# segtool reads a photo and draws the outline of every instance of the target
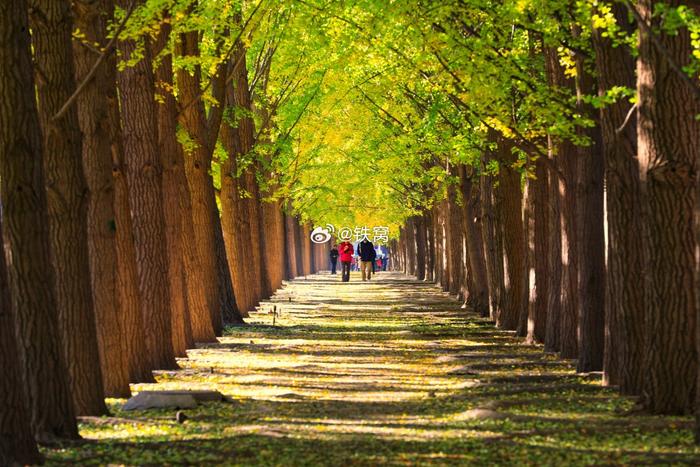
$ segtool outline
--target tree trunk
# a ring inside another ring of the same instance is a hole
[[[643,283],[644,259],[644,248],[638,243],[645,238],[639,234],[643,231],[639,169],[637,151],[636,112],[631,116],[629,121],[623,126],[630,111],[630,104],[623,100],[602,109],[600,115],[605,164],[608,246],[607,250],[605,336],[604,383],[618,386],[623,394],[640,394],[643,380],[644,332],[644,288],[639,285]],[[622,46],[613,47],[611,39],[603,36],[601,31],[594,29],[593,34],[598,75],[599,94],[603,94],[614,86],[635,87],[634,60],[630,50]],[[612,4],[612,8],[618,25],[631,33],[633,28],[627,18],[627,9],[622,4]]]
[[[139,279],[136,261],[136,249],[129,197],[129,190],[127,184],[124,152],[122,146],[122,139],[118,138],[112,152],[113,162],[113,176],[115,191],[115,198],[114,202],[115,214],[119,298],[123,316],[126,351],[128,358],[130,381],[135,382],[150,383],[155,382],[152,372],[152,367],[149,359],[143,357],[146,353],[145,335],[142,312],[142,300],[139,288]],[[114,128],[121,128],[118,101],[112,102],[110,116],[110,125]]]
[[[578,298],[576,293],[578,285],[578,261],[579,257],[576,252],[576,224],[575,220],[576,206],[575,190],[577,175],[575,156],[576,156],[576,148],[569,141],[560,144],[560,152],[558,156],[561,161],[561,167],[564,175],[563,192],[561,203],[562,263],[562,275],[560,329],[560,354],[562,358],[575,359],[578,355]]]
[[[404,228],[406,247],[406,273],[413,276],[417,275],[416,256],[415,231],[415,217],[410,217],[406,222]]]
[[[238,304],[241,310],[247,312],[253,309],[263,297],[269,296],[267,272],[262,262],[263,256],[263,243],[261,227],[262,213],[259,190],[256,178],[256,164],[251,151],[254,144],[254,123],[251,117],[241,116],[232,125],[227,122],[222,123],[222,136],[229,159],[222,165],[222,229],[229,253],[228,259]],[[245,58],[246,48],[241,44],[237,44],[233,59],[234,65],[233,73],[234,85],[227,88],[226,104],[230,108],[251,110],[251,100],[249,91]]]
[[[426,272],[426,280],[430,282],[435,282],[436,254],[434,215],[434,211],[425,211],[426,227],[427,257]]]
[[[524,234],[524,246],[526,253],[526,274],[528,289],[528,300],[527,307],[528,311],[526,317],[521,316],[521,321],[518,326],[518,331],[525,330],[526,344],[534,344],[535,309],[537,300],[537,293],[535,271],[535,241],[534,236],[535,232],[535,228],[534,182],[532,178],[527,178],[525,184],[523,195],[523,208]]]
[[[266,275],[269,281],[269,288],[273,291],[280,288],[284,279],[285,269],[285,240],[284,217],[279,201],[262,202],[263,222],[263,226],[262,231],[265,232],[265,245],[264,264],[266,268]],[[325,269],[326,265],[325,260],[320,266]]]
[[[416,244],[416,276],[418,280],[423,281],[426,279],[426,260],[425,256],[427,251],[426,244],[425,225],[423,216],[417,216],[414,223]]]
[[[560,202],[563,189],[563,182],[556,170],[548,169],[547,176],[548,180],[546,189],[548,197],[547,208],[547,252],[546,256],[547,266],[547,276],[546,287],[547,291],[546,302],[546,333],[544,343],[545,352],[559,352],[561,348],[561,317],[562,311],[561,307],[562,289],[562,231]],[[550,138],[549,145],[549,167],[558,167],[559,157],[553,154],[554,149]]]
[[[641,181],[644,192],[644,211],[648,237],[647,252],[649,262],[646,277],[645,313],[647,334],[647,360],[643,389],[643,404],[653,413],[678,414],[690,413],[694,403],[698,367],[694,331],[696,324],[693,278],[696,245],[693,229],[697,176],[696,172],[700,147],[700,122],[695,118],[700,110],[693,87],[669,66],[669,59],[682,67],[688,64],[692,49],[688,31],[684,29],[672,35],[661,32],[655,39],[666,51],[660,52],[646,27],[641,26],[637,71],[638,107],[638,141]],[[637,7],[646,23],[652,23],[652,14],[656,1],[640,0]],[[666,3],[672,7],[685,3],[677,0]],[[658,28],[660,19],[656,16],[651,27]]]
[[[527,313],[527,296],[526,253],[524,249],[524,232],[522,214],[522,192],[520,184],[520,174],[511,166],[515,161],[511,149],[511,143],[500,137],[499,144],[499,189],[502,194],[503,205],[502,214],[504,250],[506,262],[507,279],[505,303],[497,324],[505,329],[512,330],[517,330],[521,314]]]
[[[249,262],[250,236],[250,221],[251,215],[244,188],[238,175],[238,137],[236,129],[230,126],[228,122],[222,122],[222,127],[220,131],[223,145],[229,158],[221,163],[221,193],[220,197],[222,208],[222,231],[226,247],[226,252],[236,298],[239,309],[246,313],[253,309],[255,305],[255,281],[254,272]]]
[[[226,285],[221,276],[219,235],[216,230],[221,228],[221,221],[219,217],[212,177],[210,173],[215,142],[219,123],[211,122],[212,127],[208,127],[204,106],[201,97],[201,76],[199,65],[195,65],[193,73],[183,68],[176,69],[176,76],[180,109],[180,122],[194,146],[185,152],[185,171],[191,197],[193,231],[198,254],[198,261],[203,281],[197,286],[203,289],[214,332],[220,336],[223,325],[223,299],[227,295],[220,290]],[[195,30],[181,35],[176,44],[176,51],[181,57],[199,56],[198,34]]]
[[[117,74],[124,133],[124,155],[126,174],[133,224],[143,325],[147,351],[145,356],[149,361],[151,368],[170,369],[177,367],[173,352],[170,308],[170,286],[168,280],[168,261],[162,191],[162,169],[156,144],[157,130],[157,114],[154,82],[149,44],[146,44],[145,57],[132,67],[127,67]],[[124,60],[129,60],[137,47],[133,40],[118,41],[119,51]],[[124,0],[122,7],[128,7]]]
[[[484,173],[480,176],[481,217],[483,226],[483,248],[485,256],[489,295],[489,316],[496,323],[501,312],[505,286],[502,271],[502,254],[499,247],[499,235],[496,218],[496,210],[492,176]],[[492,154],[488,153],[483,155],[481,172],[483,172]]]
[[[285,212],[286,249],[286,253],[288,262],[288,269],[287,273],[288,279],[294,279],[298,274],[297,272],[298,268],[298,256],[295,223],[294,217]]]
[[[4,249],[6,256],[16,344],[3,338],[2,345],[13,345],[19,358],[23,393],[27,394],[31,427],[37,442],[51,441],[57,438],[79,438],[63,353],[61,352],[56,299],[53,286],[54,276],[50,258],[46,192],[44,184],[41,132],[37,113],[26,4],[18,0],[13,0],[0,5],[0,93],[3,97],[0,101],[0,169]],[[3,367],[3,389],[10,381],[8,367]],[[15,445],[18,449],[27,449],[26,454],[32,455],[30,443],[26,441],[23,446]],[[10,422],[10,413],[2,409],[0,417]],[[14,355],[3,350],[2,355],[9,356]],[[8,331],[3,321],[2,330]],[[6,404],[13,401],[3,398]],[[17,430],[16,435],[22,436],[22,432]],[[3,313],[9,311],[3,306]]]
[[[17,179],[17,170],[28,169],[25,174],[32,174],[31,168],[32,162],[39,169],[41,164],[40,155],[39,126],[34,103],[34,88],[32,74],[26,4],[23,0],[13,0],[0,4],[0,92],[4,98],[0,102],[0,176],[2,180],[2,196],[5,212],[0,213],[0,217],[8,215],[11,207],[14,215],[27,216],[9,203],[14,200],[5,196],[15,190],[20,195],[25,182],[31,183],[30,179]],[[15,313],[8,281],[8,272],[4,253],[0,255],[0,367],[4,376],[0,379],[0,466],[43,464],[43,459],[36,446],[30,423],[30,413],[21,362],[24,352],[14,332],[19,327],[16,321],[28,315]],[[37,192],[43,191],[40,177],[34,177]],[[5,238],[21,233],[11,229],[4,230]],[[24,231],[36,236],[37,230]],[[49,342],[34,343],[45,347]],[[12,248],[13,243],[9,240],[6,245]],[[45,283],[34,285],[46,288]],[[34,239],[32,243],[41,243]]]
[[[87,243],[88,190],[82,167],[82,140],[76,106],[71,106],[59,120],[53,118],[75,90],[75,73],[72,50],[72,21],[69,3],[44,0],[32,0],[32,36],[35,64],[42,79],[37,82],[38,108],[45,146],[44,165],[52,265],[55,271],[55,287],[61,339],[69,373],[72,394],[76,413],[80,415],[99,415],[106,414],[96,332],[94,307],[91,293],[90,266]]]
[[[303,257],[302,261],[303,267],[303,275],[306,276],[311,274],[312,259],[311,252],[312,243],[310,239],[310,234],[311,230],[308,224],[306,222],[301,228],[301,238],[303,246],[302,248],[303,252]]]
[[[576,220],[579,257],[578,284],[578,332],[579,352],[576,371],[583,372],[599,371],[603,369],[605,312],[605,280],[604,195],[604,159],[600,127],[597,125],[590,128],[580,129],[579,134],[588,138],[592,144],[585,146],[579,146],[577,157],[579,176]],[[581,54],[576,53],[576,70],[577,108],[581,114],[587,116],[595,121],[598,117],[592,105],[583,103],[583,95],[594,95],[596,91],[596,80],[586,71]]]
[[[548,311],[548,283],[549,279],[548,258],[550,245],[548,232],[549,226],[549,182],[546,164],[543,159],[538,159],[535,163],[535,180],[529,180],[529,189],[532,189],[531,195],[533,208],[531,213],[534,218],[532,223],[534,247],[533,251],[534,283],[534,295],[530,318],[531,322],[528,326],[528,332],[529,340],[538,343],[544,343],[546,338]]]
[[[562,266],[560,310],[559,322],[560,326],[560,354],[562,358],[572,359],[578,357],[578,263],[580,255],[578,249],[576,222],[577,203],[576,192],[579,177],[576,158],[578,153],[575,145],[568,141],[563,141],[556,145],[558,162],[562,175],[560,179],[559,190],[561,194],[560,204],[561,224],[561,262]],[[564,75],[564,71],[556,57],[556,51],[549,51],[554,57],[552,61],[552,76],[551,80],[554,85],[574,89],[574,83]]]
[[[6,264],[4,255],[0,255],[0,366],[3,370],[3,377],[0,381],[0,465],[6,466],[36,464],[43,464],[43,458],[39,452],[31,430],[27,405],[26,395],[24,391],[18,356],[18,344],[15,334],[15,321],[8,284]],[[0,36],[6,43],[16,44],[8,34],[11,29],[0,20]],[[3,8],[0,13],[9,20],[16,20],[20,14],[26,14],[25,11],[7,11]],[[0,89],[5,90],[4,83],[0,82]]]
[[[173,81],[172,54],[162,53],[169,39],[171,28],[169,22],[164,22],[161,26],[155,47],[156,53],[161,55],[159,65],[155,72],[156,86],[159,98],[157,113],[158,123],[158,148],[163,169],[162,184],[163,208],[168,259],[168,277],[170,292],[172,336],[173,351],[176,357],[187,357],[186,350],[194,345],[188,299],[188,293],[184,267],[183,242],[188,241],[182,234],[183,219],[179,200],[180,194],[179,181],[177,173],[181,148],[177,138],[177,103],[172,93]]]
[[[91,288],[96,318],[96,327],[103,385],[106,397],[130,397],[130,386],[129,360],[124,307],[120,299],[116,234],[117,226],[115,212],[115,187],[113,175],[113,151],[120,151],[120,136],[119,126],[113,124],[112,112],[118,112],[116,101],[116,58],[111,54],[78,96],[77,105],[80,128],[82,132],[82,162],[89,191],[88,222],[88,247],[92,284]],[[79,1],[73,3],[77,29],[84,35],[83,40],[92,44],[106,45],[107,26],[113,17],[114,6],[112,0],[102,0],[95,3]],[[76,81],[82,82],[92,67],[95,60],[95,54],[84,42],[74,41]]]
[[[294,216],[293,222],[294,234],[295,248],[296,260],[296,264],[297,268],[295,277],[304,276],[304,246],[303,235],[300,223],[298,218]]]
[[[462,221],[461,216],[462,210],[458,204],[457,197],[456,187],[452,184],[449,188],[449,193],[447,203],[447,220],[446,224],[448,243],[447,243],[449,263],[449,282],[448,291],[459,296],[463,300],[463,286],[466,282],[466,273],[463,260]]]
[[[469,266],[472,272],[474,284],[471,299],[471,305],[474,311],[485,317],[488,316],[489,301],[488,277],[483,245],[483,235],[481,222],[480,201],[480,193],[474,186],[472,171],[462,164],[459,169],[462,194],[464,201],[463,227],[469,252]]]

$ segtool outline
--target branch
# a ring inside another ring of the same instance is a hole
[[[635,110],[637,110],[637,104],[635,103],[629,110],[621,126],[614,131],[618,135],[623,132],[625,128],[631,119],[632,116]]]
[[[370,103],[387,116],[397,124],[399,125],[402,130],[406,127],[400,120],[384,109],[368,96],[361,87],[357,86],[357,89],[361,92],[365,99],[369,101]]]

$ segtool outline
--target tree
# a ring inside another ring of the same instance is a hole
[[[180,106],[179,119],[193,145],[191,149],[185,151],[185,169],[192,202],[192,220],[204,282],[200,285],[204,288],[215,334],[220,336],[223,326],[223,318],[226,297],[236,295],[223,290],[229,284],[222,276],[226,268],[221,267],[220,261],[225,261],[225,256],[220,255],[223,238],[220,219],[211,174],[212,160],[223,113],[223,93],[216,95],[217,105],[211,106],[210,115],[206,115],[201,88],[201,66],[196,62],[191,70],[180,68],[176,68],[176,80],[179,93],[178,97]],[[176,46],[176,55],[190,60],[199,56],[198,32],[194,30],[180,33]],[[220,65],[210,87],[223,90],[226,79],[226,63]]]
[[[608,239],[607,252],[605,311],[605,338],[604,383],[618,386],[623,394],[640,394],[643,380],[644,336],[644,288],[639,286],[643,281],[645,248],[639,246],[639,242],[645,239],[638,234],[642,231],[642,212],[637,149],[636,107],[623,98],[618,98],[615,102],[603,107],[600,112],[600,122],[604,151]],[[615,30],[631,35],[635,32],[633,26],[628,20],[628,12],[623,4],[611,4],[614,22],[608,25],[609,32],[601,27],[593,30],[599,94],[605,95],[616,87],[623,86],[632,90],[635,86],[635,65],[629,45],[615,43]],[[605,16],[600,12],[594,19]]]
[[[698,367],[694,333],[687,331],[696,327],[695,291],[693,285],[696,247],[693,225],[697,178],[696,172],[700,147],[700,124],[695,117],[700,112],[695,85],[687,81],[679,68],[689,62],[691,47],[689,32],[685,29],[672,33],[655,31],[661,18],[652,14],[658,3],[652,0],[640,0],[636,6],[639,16],[639,57],[637,63],[638,118],[637,132],[645,227],[647,237],[646,250],[649,271],[645,276],[646,364],[643,388],[645,406],[654,413],[689,413],[693,407]],[[667,4],[676,8],[682,2],[672,1]]]
[[[17,341],[16,350],[21,367],[21,378],[28,401],[31,429],[38,442],[51,441],[57,438],[79,438],[64,358],[60,347],[56,299],[53,287],[54,275],[50,259],[46,193],[44,183],[41,133],[36,106],[26,3],[20,0],[14,0],[0,5],[0,35],[0,90],[4,98],[0,101],[0,168],[3,230],[11,305],[14,315],[14,330]],[[10,345],[11,339],[3,340],[3,346]],[[11,378],[2,378],[5,385]],[[21,425],[16,434],[21,437]]]
[[[177,139],[177,103],[171,91],[173,84],[172,54],[167,49],[171,27],[169,23],[164,23],[161,27],[155,45],[156,54],[161,54],[160,61],[155,71],[159,101],[157,113],[158,135],[158,144],[163,172],[162,185],[163,201],[163,212],[165,223],[165,234],[167,242],[168,266],[168,276],[170,291],[172,338],[173,349],[177,357],[187,357],[186,350],[194,345],[188,299],[189,289],[184,269],[183,244],[188,241],[183,235],[183,214],[180,201],[180,189],[177,184],[181,181],[178,175],[181,147]]]
[[[134,39],[118,40],[118,49],[124,61],[130,61],[138,51],[144,54],[144,58],[126,66],[119,72],[117,81],[122,112],[125,172],[132,215],[143,326],[146,343],[146,356],[152,368],[169,369],[177,367],[173,353],[170,308],[170,287],[168,279],[168,262],[162,192],[162,167],[154,137],[157,133],[157,115],[154,80],[149,39],[144,39],[139,50]]]
[[[55,287],[61,339],[70,377],[71,391],[77,413],[81,415],[100,415],[108,412],[105,404],[96,333],[94,306],[91,291],[90,268],[88,251],[85,247],[87,240],[88,190],[82,167],[82,140],[76,107],[72,105],[64,109],[64,105],[75,91],[75,74],[72,49],[72,23],[69,3],[40,0],[32,0],[31,24],[35,66],[42,79],[37,81],[38,109],[44,140],[44,167],[52,266],[55,272]]]
[[[118,270],[117,229],[123,226],[116,224],[115,207],[115,185],[113,177],[113,153],[121,149],[119,125],[115,125],[111,114],[116,111],[116,60],[113,54],[105,51],[108,55],[95,72],[95,76],[87,81],[77,98],[78,117],[82,134],[82,161],[89,194],[87,222],[88,232],[87,241],[90,264],[92,291],[104,391],[107,397],[128,397],[130,393],[130,383],[128,340],[125,317],[129,315],[120,296]],[[84,41],[106,47],[107,27],[112,17],[114,6],[112,1],[105,0],[96,4],[79,0],[73,3],[76,29],[83,35]],[[96,60],[94,53],[86,43],[75,41],[74,46],[76,81],[82,82],[86,80]]]
[[[39,130],[32,94],[33,86],[27,22],[26,3],[22,0],[17,0],[0,4],[0,90],[4,98],[0,107],[0,175],[4,179],[3,188],[11,181],[18,182],[14,177],[6,178],[6,169],[20,169],[25,162],[24,157],[31,156],[39,166],[39,154],[33,154],[22,148],[32,148],[26,143],[33,144],[35,152],[40,150],[39,139],[32,140],[30,136],[38,136]],[[0,257],[0,363],[4,376],[0,381],[0,465],[41,464],[43,460],[39,453],[31,430],[27,394],[23,389],[24,384],[20,359],[21,353],[15,333],[17,328],[8,281],[5,257],[3,253]],[[17,112],[27,112],[29,126],[16,124]],[[3,202],[4,210],[8,209],[8,202]],[[37,183],[37,189],[41,191],[41,184]]]

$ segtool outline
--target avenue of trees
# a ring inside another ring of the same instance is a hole
[[[309,274],[326,266],[327,250],[308,241],[310,226],[283,207],[284,200],[259,191],[258,176],[272,179],[271,170],[249,154],[263,132],[253,121],[253,113],[270,111],[266,106],[254,107],[251,93],[264,93],[264,88],[249,85],[241,5],[215,4],[199,9],[194,2],[125,2],[115,5],[113,1],[11,0],[0,5],[0,168],[4,254],[0,256],[0,347],[0,465],[40,462],[36,443],[78,438],[76,415],[106,415],[105,397],[129,397],[129,383],[153,381],[152,369],[177,368],[176,360],[197,342],[212,342],[222,333],[225,324],[237,324],[287,278]],[[211,162],[218,150],[216,168]]]
[[[424,149],[442,168],[451,181],[431,191],[402,228],[397,247],[400,267],[421,279],[438,282],[481,315],[564,358],[577,359],[578,372],[602,371],[604,383],[618,387],[623,394],[639,396],[640,408],[659,414],[691,414],[697,406],[698,330],[700,290],[698,169],[700,165],[700,82],[698,78],[698,22],[694,10],[683,2],[588,1],[584,2],[530,2],[525,7],[505,2],[485,11],[481,2],[459,2],[433,11],[426,6],[410,12],[410,21],[423,29],[430,57],[406,56],[414,70],[415,84],[407,84],[391,105],[412,107],[407,114],[379,101],[384,116],[394,113],[397,132],[421,130],[410,122],[425,118],[440,129],[432,133],[453,150]]]
[[[639,399],[642,409],[659,414],[690,414],[696,407],[700,294],[700,196],[697,170],[700,156],[700,22],[695,9],[679,1],[627,0],[400,0],[6,0],[0,3],[0,202],[4,252],[0,264],[0,464],[41,462],[37,444],[79,437],[75,416],[106,414],[105,397],[128,397],[130,383],[153,381],[152,369],[172,369],[196,342],[213,342],[226,325],[238,324],[286,279],[326,269],[327,245],[314,246],[308,235],[315,224],[390,226],[394,266],[456,293],[476,312],[565,358],[576,358],[579,372],[603,371],[605,383]]]

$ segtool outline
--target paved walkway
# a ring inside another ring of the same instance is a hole
[[[174,411],[122,412],[119,401],[111,401],[115,417],[83,420],[82,430],[89,442],[60,451],[45,450],[51,462],[79,462],[141,464],[173,463],[251,465],[408,465],[423,464],[528,465],[676,463],[698,464],[700,453],[692,444],[690,418],[656,418],[628,414],[634,403],[599,385],[598,378],[577,376],[571,364],[545,355],[540,347],[523,345],[512,333],[496,330],[490,323],[461,309],[458,302],[434,286],[394,273],[381,273],[365,284],[355,272],[350,283],[339,283],[339,277],[322,274],[290,282],[248,319],[250,326],[231,329],[221,343],[192,351],[179,372],[159,372],[157,388],[218,389],[233,399],[232,403],[213,403],[185,413],[190,418],[182,425],[174,421]],[[138,385],[134,389],[154,389],[153,385]]]

